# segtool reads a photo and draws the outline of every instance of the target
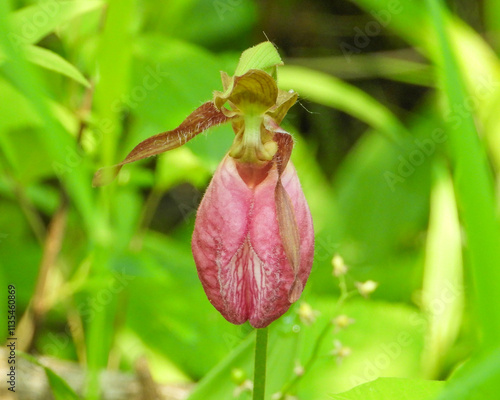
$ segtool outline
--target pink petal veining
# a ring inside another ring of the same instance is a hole
[[[278,177],[275,165],[270,169],[265,179],[254,188],[249,188],[241,178],[236,167],[236,162],[227,155],[215,173],[198,210],[192,242],[192,248],[199,276],[208,298],[228,321],[239,324],[249,320],[252,326],[258,328],[266,326],[287,311],[290,305],[288,294],[294,279],[294,274],[283,249],[277,221],[274,191]],[[284,187],[291,199],[300,233],[300,255],[301,260],[298,276],[304,286],[309,275],[312,263],[314,248],[314,234],[310,212],[293,165],[290,161],[281,178]]]

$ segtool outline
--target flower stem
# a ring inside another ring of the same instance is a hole
[[[266,373],[267,351],[268,332],[268,328],[257,329],[256,336],[255,360],[254,375],[254,379],[253,400],[264,400],[265,392]]]

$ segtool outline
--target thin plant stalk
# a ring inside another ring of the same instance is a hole
[[[268,332],[268,327],[260,329],[257,329],[256,336],[255,360],[254,375],[254,379],[253,400],[264,400],[265,393],[266,375],[267,352]]]

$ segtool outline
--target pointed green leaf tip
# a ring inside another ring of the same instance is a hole
[[[276,80],[276,67],[283,64],[278,52],[271,42],[267,41],[259,44],[244,51],[241,56],[234,75],[237,76],[241,76],[252,69],[259,69],[271,75]]]

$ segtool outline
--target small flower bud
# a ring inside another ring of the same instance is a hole
[[[333,275],[337,277],[344,275],[347,273],[348,269],[344,262],[343,258],[338,254],[334,255],[334,256],[332,260],[333,270]]]
[[[235,384],[239,385],[243,384],[246,379],[246,375],[245,371],[240,368],[233,368],[231,371],[231,379]]]
[[[294,370],[294,374],[298,376],[302,376],[304,373],[304,367],[297,361],[296,360]]]
[[[355,282],[355,285],[359,292],[363,297],[368,298],[370,294],[374,292],[377,288],[378,287],[378,283],[372,280],[367,280],[369,281],[361,282]]]
[[[299,307],[297,311],[297,312],[302,323],[306,324],[304,325],[309,325],[313,324],[316,320],[316,317],[321,313],[318,311],[313,309],[308,303],[302,302]]]
[[[243,393],[245,392],[250,393],[253,391],[253,382],[247,379],[234,389],[233,396],[237,398],[238,397]]]
[[[342,314],[333,319],[332,322],[333,323],[335,327],[335,331],[337,332],[343,329],[347,328],[347,327],[355,322],[355,320],[343,314]]]
[[[348,357],[351,353],[351,348],[348,347],[343,345],[339,340],[334,340],[334,348],[331,353],[332,355],[336,357],[338,363],[341,363],[344,358]]]

